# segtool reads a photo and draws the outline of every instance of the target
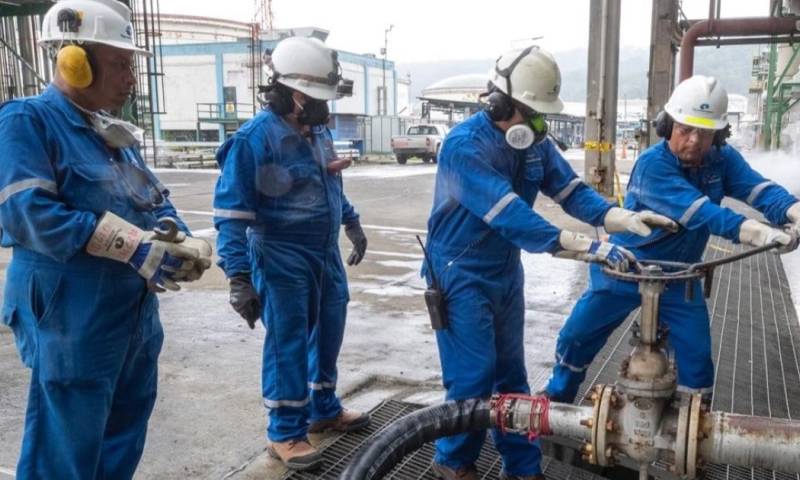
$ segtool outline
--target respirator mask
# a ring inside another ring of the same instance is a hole
[[[518,150],[522,150],[526,149],[532,145],[537,144],[544,140],[547,136],[548,128],[544,115],[537,112],[533,112],[525,115],[525,122],[512,126],[506,130],[505,138],[508,144],[513,148]]]
[[[302,110],[297,116],[297,120],[301,125],[314,126],[327,124],[329,119],[330,113],[327,101],[321,100],[310,99],[303,105],[302,105],[294,99],[296,106]]]

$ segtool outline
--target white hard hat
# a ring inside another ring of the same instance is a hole
[[[726,91],[715,78],[709,76],[695,75],[683,81],[676,87],[664,108],[667,113],[677,122],[683,124],[703,129],[718,130],[725,128],[728,124],[727,118],[728,96]]]
[[[498,58],[495,65],[489,72],[489,79],[492,84],[515,100],[540,113],[560,113],[563,109],[563,103],[559,97],[561,82],[560,71],[552,55],[536,46],[531,46],[521,50],[511,50]]]
[[[135,45],[134,31],[131,22],[131,10],[124,4],[116,0],[60,0],[48,10],[43,19],[41,38],[39,44],[43,46],[59,46],[66,43],[99,43],[149,56],[150,52]]]
[[[337,98],[337,87],[341,79],[341,70],[336,51],[329,48],[317,39],[304,37],[289,37],[279,42],[271,54],[268,64],[272,71],[275,81],[318,100],[332,100]]]

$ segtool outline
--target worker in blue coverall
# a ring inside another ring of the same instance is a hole
[[[330,131],[326,127],[329,115],[327,101],[337,98],[337,90],[349,81],[341,79],[337,54],[316,39],[293,37],[281,41],[270,55],[272,73],[266,99],[269,105],[222,146],[216,155],[222,171],[217,184],[214,202],[220,264],[230,281],[232,307],[253,327],[260,316],[267,331],[263,350],[262,385],[264,403],[269,412],[268,438],[270,454],[292,469],[309,470],[322,466],[321,453],[307,441],[307,433],[327,430],[350,431],[368,426],[369,415],[343,408],[336,394],[337,371],[336,364],[343,338],[349,293],[338,243],[341,224],[354,247],[347,264],[356,266],[363,258],[367,243],[358,215],[344,194],[341,171],[350,161],[337,160]]]
[[[656,131],[664,140],[644,151],[637,160],[628,185],[625,207],[635,211],[649,209],[676,220],[682,228],[676,233],[658,229],[644,239],[623,233],[612,235],[611,241],[630,250],[640,259],[673,261],[693,263],[700,261],[711,234],[755,247],[777,242],[783,245],[783,252],[796,248],[800,219],[800,203],[782,187],[766,179],[750,167],[737,150],[725,143],[727,132],[727,93],[715,78],[698,75],[683,81],[674,91],[656,123]],[[567,402],[573,401],[586,374],[586,370],[609,336],[641,302],[637,284],[614,279],[592,265],[590,286],[580,299],[560,332],[556,349],[556,363],[546,390],[551,399]],[[685,299],[685,284],[678,282],[668,284],[659,304],[659,320],[669,327],[668,339],[675,353],[678,375],[678,392],[685,394],[699,393],[709,400],[714,382],[709,317],[699,281],[693,281],[694,294],[691,300]],[[745,202],[762,213],[772,225],[789,225],[788,232],[746,217],[719,205],[725,195]]]
[[[133,55],[148,53],[134,46],[129,7],[114,0],[65,0],[57,3],[44,15],[41,42],[56,56],[55,81],[40,95],[8,102],[0,106],[0,245],[14,249],[6,277],[2,321],[12,329],[22,362],[32,370],[22,447],[16,474],[16,479],[132,479],[144,447],[148,420],[156,400],[157,362],[163,338],[155,291],[178,288],[177,282],[197,279],[211,264],[211,246],[205,241],[187,237],[188,231],[167,197],[168,192],[148,169],[140,155],[135,126],[105,114],[105,110],[119,110],[134,90]],[[165,217],[171,218],[159,231],[154,230]]]
[[[427,245],[431,263],[424,270],[430,283],[436,278],[445,298],[448,326],[436,331],[447,399],[487,398],[493,393],[529,393],[523,348],[524,307],[524,281],[519,249],[531,252],[548,252],[560,257],[603,263],[625,270],[634,257],[612,244],[556,228],[531,209],[539,190],[559,203],[566,212],[594,226],[604,225],[609,231],[632,231],[645,235],[651,232],[647,224],[671,227],[670,219],[648,213],[636,214],[613,206],[581,181],[547,137],[543,114],[559,112],[564,106],[558,96],[561,82],[559,69],[551,55],[534,46],[502,55],[490,73],[485,109],[455,127],[446,139],[440,153]],[[486,434],[478,431],[437,440],[433,471],[444,479],[479,479],[475,464]],[[503,479],[542,479],[538,444],[518,435],[504,435],[492,430],[494,441],[503,458]]]

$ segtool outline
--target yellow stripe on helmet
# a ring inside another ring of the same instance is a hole
[[[715,125],[715,121],[711,119],[701,117],[691,116],[687,116],[680,121],[683,123],[691,126],[714,129]]]

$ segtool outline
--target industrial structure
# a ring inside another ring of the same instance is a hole
[[[53,78],[53,64],[46,52],[37,45],[42,16],[53,4],[53,0],[3,0],[0,4],[0,102],[13,98],[40,94]],[[121,114],[128,120],[151,132],[158,116],[164,113],[164,102],[163,85],[164,77],[161,52],[160,14],[157,0],[122,0],[132,11],[137,44],[154,54],[149,60],[136,55],[136,66],[137,78],[136,95]],[[147,135],[144,154],[155,152],[155,137]]]

